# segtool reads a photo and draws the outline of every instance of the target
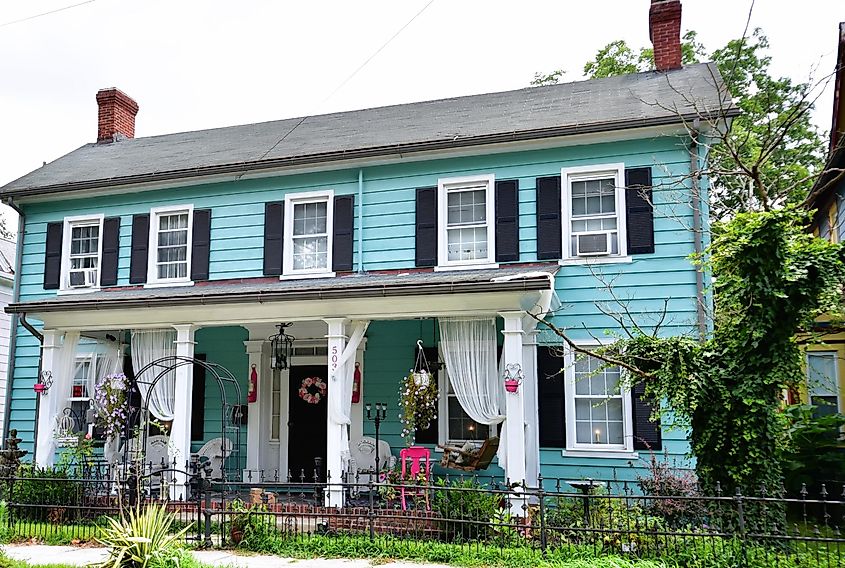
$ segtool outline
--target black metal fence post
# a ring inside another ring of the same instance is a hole
[[[743,502],[743,496],[740,488],[737,488],[734,496],[737,506],[737,517],[741,548],[744,562],[747,566],[747,551],[745,518]]]
[[[368,514],[368,523],[369,537],[371,541],[374,540],[375,535],[374,524],[375,513],[374,508],[374,489],[373,478],[371,475],[368,482],[369,503]]]
[[[543,479],[542,474],[538,474],[538,489],[537,494],[539,502],[540,539],[541,549],[545,556],[547,546],[546,519],[545,496],[543,485]]]

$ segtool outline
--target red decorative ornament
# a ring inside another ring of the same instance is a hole
[[[353,378],[352,403],[360,403],[361,387],[361,380],[360,363],[356,362],[354,372]]]
[[[307,377],[302,382],[298,392],[298,396],[307,403],[312,404],[318,404],[327,394],[327,385],[325,381],[318,377]],[[316,392],[312,392],[312,389],[316,389]]]
[[[258,387],[258,377],[255,363],[251,367],[251,372],[249,380],[248,389],[248,403],[254,403],[257,401]]]

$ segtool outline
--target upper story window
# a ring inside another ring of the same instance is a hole
[[[494,175],[479,176],[440,179],[438,183],[439,241],[439,266],[468,266],[490,264],[495,260],[495,248],[493,224],[494,216]]]
[[[626,242],[625,209],[624,164],[610,164],[604,165],[562,169],[563,245],[563,253],[565,258],[604,256],[625,256],[627,252]]]
[[[565,389],[566,398],[567,438],[569,449],[587,449],[631,451],[633,446],[632,417],[629,392],[621,384],[621,369],[616,366],[607,366],[600,359],[590,356],[576,355],[574,361],[566,367],[567,378]]]
[[[77,290],[95,288],[99,286],[100,269],[102,250],[102,232],[103,216],[81,218],[75,217],[65,219],[63,240],[65,244],[62,265],[62,290]]]
[[[189,280],[191,256],[192,221],[193,211],[191,206],[181,206],[177,207],[156,208],[151,211],[148,278],[148,283],[175,282],[184,282]]]
[[[330,273],[332,265],[333,211],[332,203],[333,199],[333,192],[310,192],[305,194],[295,194],[287,196],[285,202],[285,222],[284,271],[285,275]]]
[[[838,413],[840,404],[837,352],[808,352],[807,357],[807,374],[809,402],[816,407],[815,414],[819,416]]]

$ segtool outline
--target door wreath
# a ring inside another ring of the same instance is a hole
[[[298,392],[299,397],[307,403],[312,404],[318,404],[322,398],[326,396],[327,392],[327,385],[325,381],[318,377],[307,377],[302,382]]]

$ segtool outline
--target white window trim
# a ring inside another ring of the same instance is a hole
[[[437,221],[438,231],[438,264],[435,271],[465,268],[470,269],[493,268],[499,267],[495,262],[495,177],[492,173],[487,175],[464,176],[438,179],[438,194],[437,203],[438,217]],[[486,212],[487,246],[488,254],[486,258],[466,261],[448,261],[447,219],[447,191],[455,186],[475,184],[480,182],[487,183],[486,200]]]
[[[144,287],[159,287],[193,285],[191,278],[192,260],[193,214],[194,208],[193,204],[151,208],[150,213],[150,223],[148,247],[148,266],[147,281]],[[160,215],[185,211],[188,216],[186,260],[187,264],[186,277],[163,279],[158,278],[157,262],[158,258],[158,243],[157,239],[159,222],[158,221]]]
[[[585,263],[596,262],[603,258],[605,263],[614,261],[625,262],[629,259],[627,251],[627,235],[624,163],[611,163],[586,166],[561,168],[562,244],[562,262],[575,263]],[[601,178],[609,176],[615,177],[616,196],[618,254],[610,254],[598,256],[580,257],[571,253],[571,225],[572,221],[571,208],[571,194],[570,185],[572,181],[580,181]]]
[[[575,405],[575,363],[577,354],[575,350],[567,347],[564,352],[565,374],[564,388],[565,386],[566,448],[562,454],[567,457],[591,456],[596,458],[600,454],[604,457],[633,457],[635,453],[633,446],[633,424],[630,389],[620,387],[623,415],[623,445],[577,443],[576,438]],[[577,342],[582,348],[598,347],[607,343],[593,341]]]
[[[102,272],[102,257],[104,214],[86,215],[65,217],[63,227],[61,264],[60,275],[60,287],[57,293],[62,295],[67,294],[82,294],[94,292],[100,290],[100,284]],[[80,288],[72,288],[67,285],[70,266],[70,252],[71,230],[74,225],[84,225],[82,224],[99,225],[97,282],[95,286]]]
[[[284,216],[283,255],[283,268],[280,280],[316,277],[330,277],[335,275],[332,271],[333,261],[333,244],[334,226],[333,212],[334,190],[324,190],[320,191],[291,193],[285,196]],[[307,269],[293,270],[293,222],[294,208],[295,204],[325,201],[327,205],[327,265],[325,269]]]
[[[839,355],[837,351],[833,350],[812,350],[805,353],[805,361],[806,369],[805,378],[807,386],[807,401],[811,402],[813,395],[811,391],[811,386],[809,382],[809,374],[810,364],[809,359],[811,355],[832,355],[834,360],[834,369],[835,375],[833,379],[838,407],[838,412],[842,413],[845,412],[845,404],[843,401],[843,394],[840,388],[839,363]]]

